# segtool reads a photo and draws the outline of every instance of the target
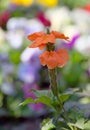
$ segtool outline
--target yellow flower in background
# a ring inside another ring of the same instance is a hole
[[[58,0],[37,0],[37,3],[40,4],[44,5],[45,6],[52,7],[57,5],[58,4]]]
[[[11,0],[11,2],[17,5],[28,6],[32,5],[33,1],[34,0]]]

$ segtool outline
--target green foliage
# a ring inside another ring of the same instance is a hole
[[[70,130],[74,130],[73,127],[73,126],[82,130],[84,129],[84,119],[82,119],[84,118],[80,119],[75,123],[68,123],[68,126],[72,129]]]
[[[84,114],[83,111],[80,110],[77,106],[73,106],[73,108],[72,106],[68,112],[70,119],[74,122],[75,122],[80,119],[84,118]]]
[[[86,122],[84,126],[84,128],[85,130],[89,130],[90,128],[90,120]]]
[[[49,107],[51,107],[57,110],[59,109],[60,110],[61,109],[60,104],[61,103],[63,103],[69,99],[72,94],[73,93],[64,93],[60,95],[59,94],[60,103],[57,98],[58,97],[54,97],[52,93],[50,92],[52,91],[46,90],[33,90],[32,88],[31,92],[32,90],[37,97],[36,99],[31,98],[27,98],[24,102],[20,103],[20,105],[26,105],[32,103],[42,103],[48,106]]]
[[[62,93],[59,97],[62,103],[66,102],[71,96],[73,93]]]
[[[21,52],[19,51],[11,51],[10,54],[11,52],[10,58],[10,62],[14,63],[15,64],[19,64],[20,62],[20,58]]]
[[[35,102],[35,103],[39,103],[40,102],[50,107],[52,107],[50,98],[46,96],[42,96],[38,98],[37,98]]]
[[[61,0],[60,3],[67,6],[71,9],[76,8],[74,7],[84,6],[84,5],[89,3],[90,1],[88,0]]]
[[[84,122],[86,121],[82,118],[80,119],[75,123],[68,123],[68,126],[72,129],[70,130],[74,130],[74,128],[79,128],[81,130],[89,130],[90,128],[90,121]]]
[[[24,105],[32,103],[42,103],[50,107],[52,107],[51,102],[49,97],[45,96],[41,96],[41,97],[36,98],[38,99],[28,98],[23,102],[19,104],[21,105]]]
[[[34,99],[32,98],[27,98],[24,102],[20,103],[19,106],[23,105],[23,106],[30,103],[34,103]]]
[[[59,69],[61,74],[61,78],[60,83],[62,86],[59,87],[63,90],[63,88],[68,87],[74,88],[78,86],[80,86],[79,88],[83,85],[84,87],[84,83],[85,85],[88,81],[88,75],[86,73],[88,66],[87,67],[88,63],[88,59],[89,58],[85,57],[78,52],[74,50],[73,49],[70,53],[70,62],[69,60],[67,67],[66,65],[63,69]],[[63,86],[65,87],[62,87]]]
[[[53,123],[53,120],[48,118],[48,119],[43,120],[42,125],[42,126],[41,130],[55,130],[56,127],[55,126]]]
[[[53,95],[52,94],[51,90],[38,90],[32,89],[32,90],[36,96],[36,97],[47,96]]]
[[[0,0],[0,12],[2,12],[7,8],[10,3],[10,1],[8,0],[2,1],[4,0]]]

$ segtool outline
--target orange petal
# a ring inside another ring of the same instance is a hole
[[[50,51],[46,51],[42,54],[41,54],[39,58],[40,58],[40,61],[42,65],[47,65],[49,69],[51,69],[55,68],[58,64],[57,58],[58,56],[56,52],[54,51],[48,52]]]
[[[42,36],[42,43],[46,43],[50,42],[51,43],[55,43],[55,36],[51,34],[46,34]]]
[[[40,50],[44,49],[46,45],[44,44],[40,45],[39,44],[39,48]]]
[[[51,33],[57,38],[63,39],[69,41],[69,37],[68,37],[63,34],[56,31],[52,31]]]
[[[44,66],[44,65],[48,65],[46,66],[50,69],[52,69],[56,67],[62,67],[68,62],[69,58],[67,50],[59,49],[61,50],[56,51],[58,52],[52,51],[48,52],[50,51],[45,51],[44,53],[39,56],[41,64]]]
[[[58,67],[62,67],[68,62],[69,58],[68,51],[63,49],[61,49],[57,51],[58,57]]]
[[[35,43],[30,44],[29,47],[30,48],[35,48],[39,46],[38,44],[34,42]]]
[[[36,40],[35,38],[35,42],[34,42],[28,47],[33,48],[40,47],[38,48],[43,49],[46,45],[45,44],[49,43],[47,42],[54,43],[55,41],[55,37],[51,34],[46,34],[42,35],[42,36],[37,38]]]
[[[34,40],[38,38],[39,37],[43,36],[44,34],[44,32],[37,32],[35,33],[34,33],[30,35],[27,36],[29,40]]]
[[[45,51],[45,52],[40,55],[39,54],[40,61],[43,66],[46,65],[46,59],[48,55],[48,51]]]
[[[53,68],[57,67],[58,62],[57,57],[58,59],[57,53],[55,51],[51,51],[50,53],[49,51],[49,57],[47,57],[47,65],[49,69],[53,69]]]
[[[34,48],[39,47],[40,50],[44,49],[46,45],[42,43],[33,42],[33,43],[29,45],[29,48]]]
[[[45,53],[45,51],[43,54],[39,55],[40,60],[41,64],[41,65],[45,66],[46,65],[45,56],[44,58]]]

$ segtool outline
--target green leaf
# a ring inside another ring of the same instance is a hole
[[[51,120],[50,118],[47,118],[42,121],[41,126],[43,126]]]
[[[32,98],[27,98],[24,102],[20,103],[19,106],[23,105],[23,106],[28,104],[31,103],[35,103],[35,100]]]
[[[37,90],[33,89],[32,91],[33,91],[36,96],[37,97],[44,96],[48,96],[52,93],[51,92],[50,90]]]
[[[51,103],[51,99],[49,97],[45,96],[41,96],[41,97],[36,98],[38,99],[28,98],[23,102],[18,105],[20,106],[23,105],[26,105],[32,103],[42,103],[50,107],[52,107]]]
[[[86,122],[84,126],[84,128],[85,130],[89,130],[90,128],[90,120]]]
[[[73,93],[64,93],[59,96],[59,97],[62,102],[63,103],[68,100]]]
[[[39,103],[40,102],[50,107],[52,107],[51,103],[51,99],[49,97],[45,96],[40,96],[42,97],[38,97],[35,101],[35,103]]]
[[[74,130],[72,126],[73,124],[72,123],[68,123],[68,127],[69,126],[71,130]]]
[[[68,125],[71,129],[72,130],[73,130],[73,127],[71,126],[75,126],[75,127],[83,130],[84,128],[84,119],[82,118],[78,120],[75,124],[73,123],[68,123]]]
[[[19,64],[20,62],[20,57],[21,53],[20,50],[15,52],[16,51],[11,50],[10,53],[11,54],[13,55],[9,55],[9,58],[11,62],[15,64]]]
[[[69,130],[71,129],[61,128],[61,130]]]
[[[58,111],[61,111],[62,108],[60,108],[60,103],[57,99],[57,97],[53,96],[51,98],[51,103],[54,109]]]
[[[51,130],[56,128],[54,124],[52,123],[52,119],[50,119],[46,121],[46,124],[45,122],[41,129],[42,130]]]
[[[76,122],[75,126],[77,126],[77,128],[84,129],[84,119],[82,118],[80,119]]]

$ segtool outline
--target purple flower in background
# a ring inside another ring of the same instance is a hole
[[[25,97],[25,98],[32,97],[34,100],[36,97],[33,92],[30,92],[30,89],[39,89],[39,87],[34,83],[37,82],[39,79],[39,71],[41,67],[40,62],[38,56],[41,52],[38,48],[34,49],[30,48],[26,48],[22,54],[21,55],[21,61],[24,62],[19,65],[18,76],[23,82],[24,80],[25,85],[23,86],[23,90]],[[40,103],[37,104],[31,104],[29,105],[31,109],[32,108],[34,110],[39,112],[39,109],[41,113],[42,111],[43,105]]]
[[[18,5],[14,4],[11,3],[8,8],[9,11],[15,11],[17,7],[17,6]]]
[[[30,97],[34,99],[36,99],[36,97],[33,91],[29,91],[32,89],[39,89],[39,85],[38,87],[37,85],[33,83],[34,84],[26,84],[23,86],[23,90],[24,92],[25,98],[29,98]],[[43,104],[39,103],[37,104],[33,104],[33,103],[29,105],[31,109],[35,110],[36,111],[41,111],[43,108]]]
[[[14,71],[14,65],[13,64],[6,61],[4,61],[3,63],[2,61],[1,68],[4,76],[5,75],[6,76],[13,73]],[[7,68],[8,68],[8,69],[7,70]]]
[[[0,53],[0,62],[3,62],[8,61],[8,54],[6,53]]]
[[[31,83],[36,82],[39,78],[39,76],[37,70],[29,63],[22,63],[19,65],[18,74],[19,79],[26,83]]]
[[[32,49],[26,48],[22,54],[21,55],[21,59],[23,63],[22,62],[19,66],[18,73],[19,80],[20,79],[26,83],[30,83],[30,84],[34,82],[37,82],[39,79],[39,71],[41,67],[40,62],[38,56],[41,52],[40,53],[39,49]]]
[[[32,56],[29,61],[29,62],[33,67],[34,69],[38,71],[41,67],[39,57],[38,59],[38,54],[36,54],[32,55]]]
[[[90,78],[90,66],[87,71],[87,74]]]
[[[63,46],[69,49],[72,49],[73,48],[76,41],[80,36],[80,34],[76,34],[78,35],[75,35],[69,43],[64,43]]]
[[[42,51],[39,50],[41,49],[35,48],[34,49],[32,48],[27,47],[23,52],[21,55],[21,61],[23,62],[27,62],[31,60],[29,59],[31,59],[33,55],[37,55],[38,56]]]

